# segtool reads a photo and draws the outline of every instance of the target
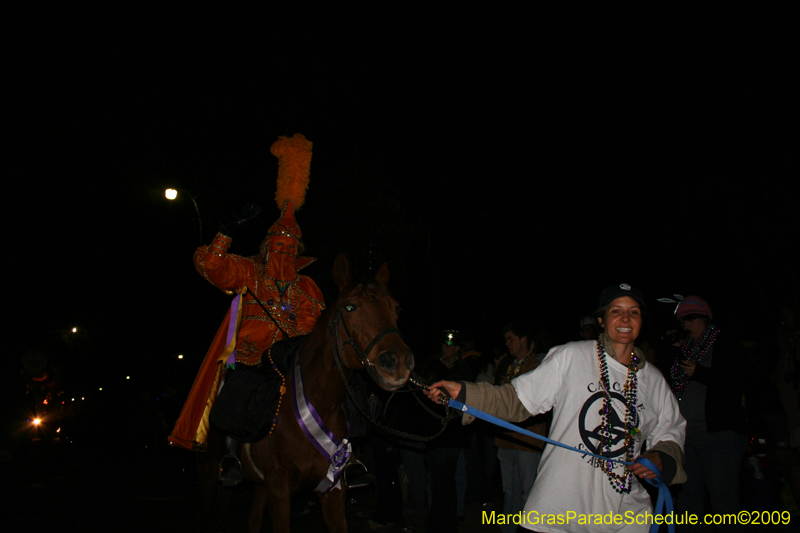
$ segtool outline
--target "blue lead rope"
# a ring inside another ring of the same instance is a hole
[[[658,488],[658,496],[653,515],[672,514],[674,510],[672,498],[667,485],[662,478],[660,470],[648,459],[641,457],[632,462],[612,459],[570,446],[526,430],[508,422],[466,405],[454,399],[449,399],[448,403],[449,407],[504,428],[532,437],[553,445],[606,461],[610,461],[630,466],[635,463],[641,464],[657,475],[655,479],[646,479],[650,484]],[[654,522],[650,528],[650,533],[657,533],[660,525]],[[670,523],[668,527],[669,533],[674,533],[674,524]]]

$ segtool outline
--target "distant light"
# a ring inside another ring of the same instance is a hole
[[[130,380],[130,376],[126,376],[126,380]]]
[[[56,433],[60,433],[61,429],[60,426],[56,431]]]
[[[74,402],[75,400],[75,398],[72,398],[71,401]]]
[[[85,397],[81,397],[82,402],[84,399],[85,401]]]
[[[41,419],[40,418],[36,418],[33,420],[33,424],[35,425],[39,425],[41,423]]]
[[[177,196],[177,190],[173,189],[166,189],[165,193],[165,197],[170,200],[174,200]]]
[[[178,359],[183,359],[184,356],[181,354],[179,354],[178,357]]]
[[[78,332],[77,331],[77,327],[73,327],[71,331],[74,333]]]
[[[101,391],[104,389],[101,387],[97,390]]]

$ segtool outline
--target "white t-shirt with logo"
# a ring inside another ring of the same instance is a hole
[[[548,524],[546,520],[537,524],[524,523],[523,527],[543,532],[580,531],[632,532],[649,530],[649,524],[579,524],[580,515],[612,514],[611,520],[635,521],[636,514],[653,513],[650,497],[638,478],[634,478],[630,494],[620,494],[614,490],[607,474],[600,469],[600,460],[548,444],[544,450],[536,481],[525,507],[526,517],[542,519],[542,514],[574,517],[568,523]],[[535,414],[554,409],[549,438],[573,447],[600,454],[599,429],[602,423],[603,395],[595,341],[580,341],[553,348],[537,369],[511,381],[521,402],[530,413]],[[662,441],[672,441],[684,446],[685,424],[674,395],[660,372],[649,363],[637,372],[637,417],[641,438],[636,439],[633,459],[640,455],[644,440],[651,447]],[[625,460],[624,425],[626,409],[623,391],[629,369],[611,357],[606,357],[613,404],[611,457]],[[616,463],[614,473],[625,474],[626,466]]]

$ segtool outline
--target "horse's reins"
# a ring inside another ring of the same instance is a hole
[[[348,379],[345,375],[339,349],[340,345],[350,345],[357,354],[362,365],[365,369],[376,366],[368,359],[368,355],[378,342],[389,334],[395,333],[400,334],[398,328],[387,328],[377,335],[368,345],[366,351],[362,351],[355,342],[344,320],[340,309],[338,309],[331,323],[329,335],[335,362],[349,397],[361,415],[374,425],[387,432],[405,439],[423,442],[430,440],[439,436],[445,429],[449,420],[455,417],[448,414],[444,417],[431,413],[438,418],[442,418],[442,426],[438,432],[431,436],[425,437],[408,433],[386,426],[364,411],[357,400],[348,383]],[[340,343],[338,323],[342,325],[347,337],[346,341]],[[415,379],[410,377],[409,381],[422,387],[426,387],[420,384],[420,377]]]

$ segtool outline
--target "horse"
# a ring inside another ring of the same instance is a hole
[[[352,280],[348,261],[344,254],[339,254],[334,263],[333,277],[340,290],[338,301],[324,312],[301,346],[297,364],[302,375],[302,386],[308,401],[326,426],[340,441],[345,438],[348,430],[343,405],[347,384],[355,371],[366,369],[371,378],[383,389],[393,391],[405,385],[414,366],[413,353],[403,341],[396,324],[399,307],[387,288],[390,272],[384,263],[373,279],[358,284]],[[252,533],[261,532],[265,505],[269,508],[273,533],[290,531],[290,501],[293,494],[301,489],[317,490],[329,474],[330,460],[322,455],[306,435],[295,414],[294,403],[296,382],[287,377],[285,383],[287,389],[278,408],[278,421],[270,435],[258,442],[243,445],[240,453],[244,478],[254,484],[254,500],[248,519],[248,530]],[[330,533],[346,532],[344,489],[337,486],[324,492],[317,491],[325,523]],[[207,479],[217,473],[218,458],[200,470]],[[222,503],[212,504],[225,506],[231,493],[227,490]],[[220,507],[208,510],[220,517]],[[209,448],[209,457],[220,454]]]

